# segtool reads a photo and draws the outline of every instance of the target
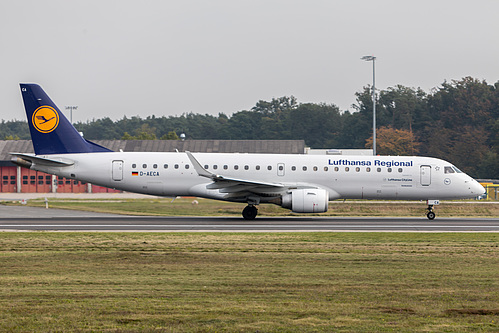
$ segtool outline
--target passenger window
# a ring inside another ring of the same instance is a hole
[[[219,168],[218,167],[217,165],[213,165],[213,169],[215,170]]]
[[[158,165],[157,164],[153,164],[153,168],[156,169],[157,169]]]
[[[207,169],[210,167],[208,165],[204,165],[204,168]]]
[[[335,167],[334,170],[334,171],[338,172],[339,171],[339,167]]]
[[[296,166],[292,166],[291,169],[292,171],[296,171]]]
[[[283,171],[284,169],[284,168],[281,164],[279,167],[279,171]]]
[[[132,168],[136,168],[136,164],[134,164],[136,163],[132,164]]]
[[[234,165],[234,169],[237,170],[238,170],[239,166],[238,165]]]
[[[186,164],[185,167],[185,169],[189,169],[190,165],[188,164]]]
[[[326,165],[324,168],[325,173],[326,172],[328,171],[328,167]]]
[[[247,165],[245,165],[244,168],[245,170],[249,170],[249,166]]]
[[[360,167],[356,167],[355,171],[356,169],[356,172],[360,172]]]
[[[164,164],[164,169],[168,169],[168,164]]]
[[[371,168],[369,167],[367,167],[366,170],[366,172],[371,172]]]
[[[453,168],[448,166],[445,166],[444,169],[444,173],[446,174],[453,173],[455,172]]]
[[[348,172],[349,172],[349,167],[345,167],[345,171]]]
[[[176,163],[174,166],[175,169],[178,169],[179,167],[178,163],[177,165]]]
[[[318,167],[316,166],[314,166],[313,169],[314,171],[318,171]]]
[[[377,170],[377,172],[381,172],[381,168],[378,167]]]
[[[147,168],[147,164],[143,164],[142,166],[144,169]]]
[[[388,168],[387,170],[390,174],[392,172],[392,168]]]
[[[403,169],[402,168],[398,168],[398,172],[401,173],[403,172]]]
[[[272,166],[269,165],[267,168],[270,172],[272,170]]]
[[[303,171],[307,171],[307,167],[305,166],[302,167]]]
[[[228,165],[224,165],[223,168],[225,170],[229,169],[228,168]]]
[[[255,168],[256,170],[260,170],[260,166],[258,164]]]

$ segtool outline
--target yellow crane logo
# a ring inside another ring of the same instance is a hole
[[[49,133],[56,129],[59,123],[59,116],[57,111],[53,108],[49,106],[41,106],[34,111],[32,118],[32,123],[36,130],[42,133]]]

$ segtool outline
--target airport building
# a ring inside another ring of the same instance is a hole
[[[187,140],[183,141],[177,140],[95,140],[94,142],[114,151],[137,152],[185,152],[183,151],[218,153],[254,153],[303,154],[305,150],[305,142],[301,140]],[[110,193],[121,192],[114,189],[103,187],[40,172],[18,166],[11,162],[11,152],[20,153],[34,153],[33,146],[31,140],[0,140],[0,192],[23,193]]]

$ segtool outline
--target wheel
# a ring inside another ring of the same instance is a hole
[[[436,214],[433,212],[431,211],[427,213],[427,217],[429,220],[433,220],[435,218]]]
[[[258,210],[255,206],[251,206],[249,205],[245,207],[242,212],[242,215],[245,220],[253,220],[257,216]]]

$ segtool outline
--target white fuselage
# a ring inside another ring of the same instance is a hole
[[[195,158],[209,173],[242,180],[286,185],[286,189],[305,187],[314,187],[326,190],[329,194],[329,200],[340,199],[389,199],[422,200],[472,198],[484,193],[483,187],[472,178],[453,167],[450,163],[440,159],[423,157],[300,155],[268,154],[238,154],[194,153]],[[38,164],[32,165],[33,169],[95,184],[132,192],[163,196],[194,196],[231,201],[244,201],[239,198],[233,198],[217,189],[206,188],[213,180],[199,175],[186,153],[103,152],[97,153],[46,155],[47,158],[74,161],[74,166],[50,167]],[[262,193],[262,202],[272,202],[264,198],[274,198],[276,193]]]

